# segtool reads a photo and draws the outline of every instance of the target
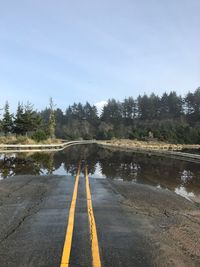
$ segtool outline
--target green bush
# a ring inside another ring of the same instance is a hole
[[[46,133],[44,133],[46,132],[42,130],[38,130],[32,135],[32,139],[33,139],[38,142],[46,140],[48,137]]]

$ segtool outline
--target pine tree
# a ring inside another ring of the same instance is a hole
[[[16,114],[14,121],[14,133],[18,134],[16,135],[20,134],[23,134],[23,126],[24,122],[23,118],[24,110],[23,106],[19,101]]]
[[[41,118],[37,113],[37,112],[33,110],[33,106],[32,104],[28,102],[25,106],[24,109],[24,111],[22,115],[23,126],[22,129],[22,134],[27,134],[35,131],[40,128],[41,124]]]
[[[14,115],[10,114],[8,101],[6,101],[4,109],[4,111],[2,123],[2,129],[5,135],[7,135],[7,134],[12,132],[13,128],[13,116]]]

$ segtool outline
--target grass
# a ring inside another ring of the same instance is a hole
[[[124,139],[111,139],[113,140],[105,141],[105,143],[118,147],[132,148],[145,149],[152,149],[152,150],[156,149],[175,150],[181,150],[184,148],[193,148],[195,149],[200,148],[200,145],[179,144],[173,144],[165,142],[157,141],[143,141]]]
[[[26,144],[30,145],[39,144],[57,144],[61,143],[61,140],[55,138],[55,139],[48,138],[50,139],[48,139],[43,141],[37,142],[34,140],[26,136],[15,136],[11,135],[9,136],[0,136],[0,144]]]

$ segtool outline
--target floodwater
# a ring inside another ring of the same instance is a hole
[[[36,153],[0,154],[0,179],[5,179],[10,176],[30,174],[31,175],[41,175],[52,174],[67,175],[65,174],[74,175],[76,174],[78,162],[83,161],[88,165],[88,171],[91,177],[102,179],[117,179],[121,181],[126,181],[132,183],[139,183],[146,184],[160,188],[173,191],[178,194],[190,200],[193,200],[200,203],[200,164],[171,158],[167,158],[163,156],[158,156],[133,152],[127,152],[108,149],[103,148],[96,145],[79,145],[67,148],[61,152]]]
[[[200,149],[183,149],[182,152],[187,153],[197,154],[200,155]]]

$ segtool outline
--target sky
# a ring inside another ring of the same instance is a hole
[[[64,109],[74,102],[89,102],[101,107],[109,97],[121,100],[129,96],[136,97],[140,94],[153,92],[160,95],[166,91],[176,90],[178,94],[186,94],[189,90],[193,91],[200,86],[200,0],[169,0],[165,1],[157,0],[75,0],[5,0],[0,0],[0,108],[8,100],[11,107],[16,107],[18,101],[31,101],[38,110],[47,107],[50,95],[58,107]]]

